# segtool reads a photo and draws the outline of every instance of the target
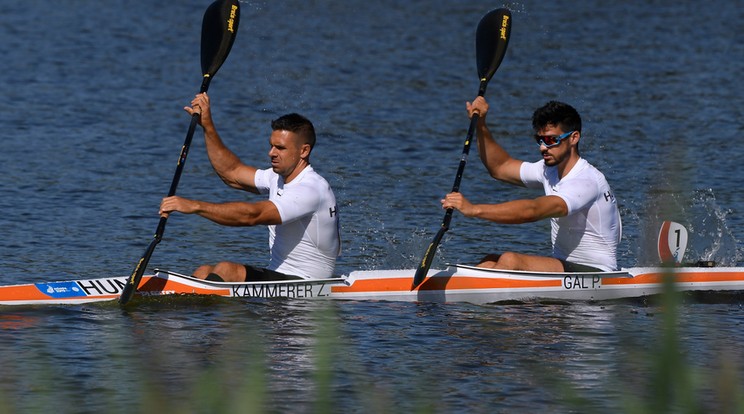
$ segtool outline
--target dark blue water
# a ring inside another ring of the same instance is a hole
[[[636,398],[643,400],[653,382],[663,312],[655,303],[470,305],[343,302],[330,304],[276,301],[163,300],[144,303],[124,312],[115,305],[0,309],[0,399],[20,411],[47,410],[65,399],[71,412],[154,410],[159,408],[199,410],[194,401],[224,400],[227,411],[253,404],[261,394],[274,411],[312,411],[318,395],[327,395],[337,412],[425,408],[443,412],[549,412],[618,410]],[[6,5],[0,17],[3,129],[0,156],[0,284],[129,274],[157,226],[158,201],[167,192],[189,120],[183,109],[200,86],[199,33],[205,2],[52,2],[35,0]],[[414,267],[442,221],[438,199],[451,189],[468,123],[463,104],[477,93],[473,33],[480,16],[501,4],[451,1],[432,2],[243,2],[240,31],[230,56],[210,86],[216,121],[226,143],[249,164],[266,165],[270,119],[294,110],[313,119],[320,137],[311,162],[333,184],[341,207],[344,252],[338,263],[339,274],[358,269]],[[539,156],[530,138],[531,110],[554,98],[574,104],[585,119],[581,153],[604,172],[620,201],[624,230],[619,263],[625,267],[651,263],[658,224],[666,218],[684,223],[690,231],[689,259],[707,259],[731,266],[742,266],[744,229],[737,140],[744,132],[744,97],[738,84],[744,69],[744,13],[734,0],[692,5],[684,2],[509,2],[514,21],[508,54],[488,87],[491,127],[514,157],[531,160]],[[680,309],[682,354],[707,382],[700,392],[707,407],[716,407],[711,388],[728,377],[709,372],[724,365],[741,379],[741,300],[736,297],[711,301],[688,298]],[[267,262],[266,229],[225,229],[197,217],[173,216],[149,265],[183,271],[221,259],[263,264]],[[547,222],[510,227],[455,217],[433,265],[473,262],[486,253],[507,250],[543,254],[550,249]],[[178,191],[179,195],[216,201],[255,199],[225,188],[212,172],[197,133]],[[539,195],[489,180],[473,150],[460,190],[475,201],[494,202]],[[587,398],[586,406],[568,404],[566,387]]]

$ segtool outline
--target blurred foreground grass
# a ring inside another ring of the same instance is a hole
[[[430,413],[452,412],[444,398],[453,398],[426,386],[428,381],[437,381],[425,372],[414,373],[414,395],[395,393],[396,385],[377,378],[361,366],[339,327],[339,308],[330,301],[312,310],[313,329],[303,343],[310,350],[307,361],[283,361],[284,350],[270,349],[261,332],[246,322],[246,330],[221,340],[204,341],[204,349],[188,349],[196,362],[189,365],[183,355],[169,355],[173,350],[151,348],[146,336],[136,332],[106,333],[107,357],[79,370],[59,357],[67,353],[48,349],[61,342],[41,339],[14,350],[19,358],[0,360],[0,414],[11,413],[259,413],[294,412],[327,413],[344,412],[383,413],[400,412],[403,397],[407,412]],[[679,319],[682,297],[668,280],[663,294],[653,298],[647,309],[657,339],[652,343],[640,344],[629,341],[619,344],[624,359],[632,362],[623,378],[611,378],[601,386],[607,390],[587,390],[578,378],[567,378],[538,362],[520,369],[529,370],[549,392],[551,412],[570,413],[620,412],[625,413],[744,413],[744,397],[740,381],[741,363],[723,352],[717,365],[701,368],[685,345],[684,323]],[[507,395],[492,412],[510,412]],[[280,405],[282,399],[290,396],[293,402]],[[483,402],[497,400],[492,396],[483,396]],[[431,364],[437,364],[436,355],[431,355]],[[537,399],[546,398],[535,389]],[[174,361],[181,361],[182,366],[173,366]],[[535,406],[544,407],[544,399]],[[293,371],[291,376],[281,370]]]
[[[632,346],[627,348],[625,359],[636,361],[632,365],[649,364],[646,376],[636,376],[638,370],[632,370],[626,378],[616,378],[612,384],[606,384],[605,387],[619,387],[621,398],[615,405],[620,413],[643,414],[685,413],[690,414],[725,413],[744,413],[744,394],[740,378],[741,364],[732,354],[720,353],[717,365],[702,368],[694,363],[695,354],[684,346],[684,323],[680,319],[680,311],[685,293],[675,289],[673,268],[665,277],[663,294],[648,298],[660,315],[652,315],[656,321],[657,340],[642,347]],[[561,397],[561,402],[570,412],[583,413],[607,412],[596,408],[596,402],[587,393],[579,391],[581,386],[564,377],[558,375],[547,380]]]

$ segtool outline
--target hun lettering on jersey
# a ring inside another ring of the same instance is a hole
[[[613,203],[615,202],[615,198],[611,191],[608,190],[608,191],[603,194],[604,197],[607,202],[611,202]]]

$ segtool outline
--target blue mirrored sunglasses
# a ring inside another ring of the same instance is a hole
[[[560,144],[562,140],[570,136],[570,135],[576,131],[572,131],[559,135],[535,135],[534,137],[538,146],[544,145],[547,149],[548,148],[554,147]]]

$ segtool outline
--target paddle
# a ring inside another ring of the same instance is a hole
[[[229,54],[237,33],[240,13],[238,0],[216,0],[206,10],[203,18],[201,40],[201,67],[203,75],[200,93],[207,92],[210,82]],[[162,239],[166,223],[168,217],[161,217],[154,237],[135,267],[124,288],[119,299],[121,305],[126,304],[132,297],[137,288],[156,246]],[[167,196],[174,196],[185,164],[188,152],[200,115],[195,113],[192,118],[178,161],[176,170]]]
[[[500,65],[505,55],[510,35],[511,25],[511,14],[508,9],[500,8],[489,12],[479,22],[476,32],[476,57],[478,74],[480,81],[478,96],[484,96],[489,81]],[[422,283],[425,278],[430,267],[438,246],[445,233],[449,228],[453,212],[452,207],[446,211],[441,227],[426,251],[414,276],[412,290]],[[480,115],[476,113],[472,116],[452,191],[453,193],[458,191],[466,163],[475,128]]]

